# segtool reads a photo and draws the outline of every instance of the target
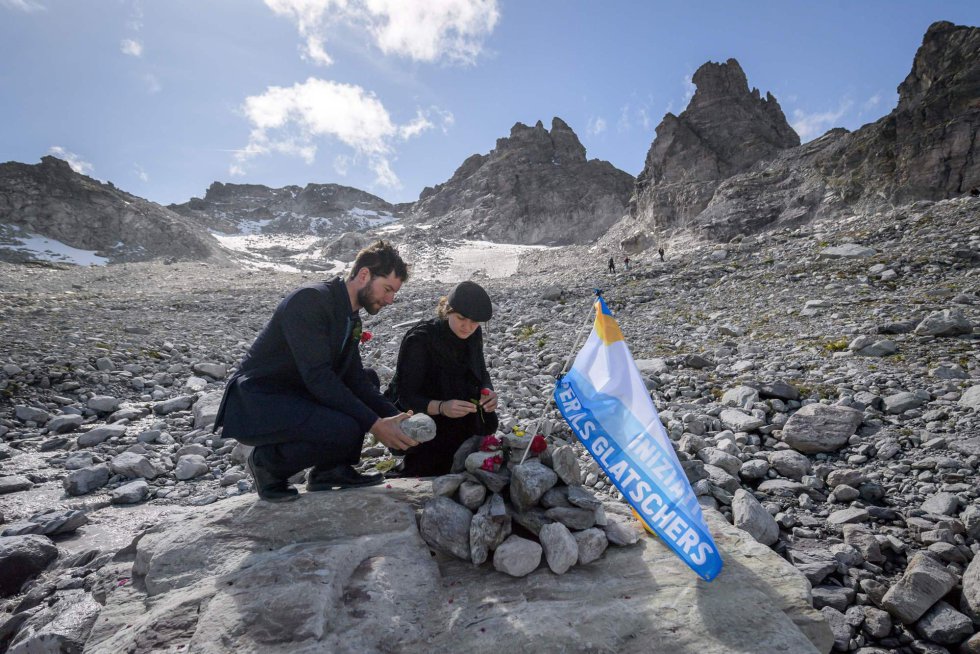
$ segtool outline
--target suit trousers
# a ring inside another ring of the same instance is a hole
[[[255,462],[274,476],[284,479],[312,466],[326,470],[337,466],[348,465],[354,466],[359,462],[365,434],[351,416],[324,406],[310,399],[309,404],[310,416],[297,426],[245,439],[246,444],[255,445]],[[374,385],[381,385],[377,373],[371,369],[364,369],[369,379]],[[301,398],[291,396],[290,400],[294,402]]]

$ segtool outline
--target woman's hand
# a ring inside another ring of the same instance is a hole
[[[468,400],[446,400],[441,403],[440,411],[442,415],[452,418],[459,418],[477,411],[476,405]]]
[[[480,404],[485,412],[492,413],[496,410],[498,402],[498,396],[494,390],[486,388],[481,391],[482,395],[481,394]]]

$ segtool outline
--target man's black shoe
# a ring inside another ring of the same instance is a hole
[[[347,488],[372,486],[384,482],[384,477],[381,473],[369,474],[358,473],[351,465],[342,465],[327,470],[323,470],[315,467],[310,471],[307,482],[307,491],[314,492]]]
[[[247,466],[249,471],[253,478],[253,483],[260,498],[269,502],[284,502],[298,499],[298,490],[290,485],[287,480],[275,477],[266,470],[254,462],[254,450],[248,455]]]

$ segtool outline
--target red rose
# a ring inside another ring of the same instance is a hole
[[[480,390],[481,395],[486,396],[490,395],[491,392],[489,388],[484,388]]]
[[[495,472],[495,459],[498,457],[489,457],[482,462],[481,467],[484,471]]]
[[[360,338],[360,343],[363,344],[367,342],[372,339],[373,335],[370,331],[362,331]]]
[[[481,440],[480,449],[482,451],[487,452],[499,449],[501,444],[499,439],[498,439],[493,435],[487,435]]]
[[[547,442],[542,434],[538,434],[533,437],[530,446],[531,453],[538,454],[544,451],[547,447]]]
[[[503,459],[502,455],[498,454],[497,454],[492,459],[494,463],[498,466],[503,464]]]

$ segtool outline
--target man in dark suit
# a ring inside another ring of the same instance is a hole
[[[306,486],[309,491],[371,485],[384,481],[382,474],[360,474],[352,467],[359,461],[364,435],[368,431],[382,444],[401,451],[418,444],[403,433],[399,424],[410,415],[398,412],[364,371],[359,352],[361,332],[360,309],[374,315],[391,303],[407,276],[407,267],[391,244],[380,241],[358,253],[348,278],[305,285],[293,291],[281,302],[228,383],[214,426],[223,428],[223,435],[255,447],[247,462],[260,498],[270,501],[289,501],[299,495],[287,478],[312,465]]]

